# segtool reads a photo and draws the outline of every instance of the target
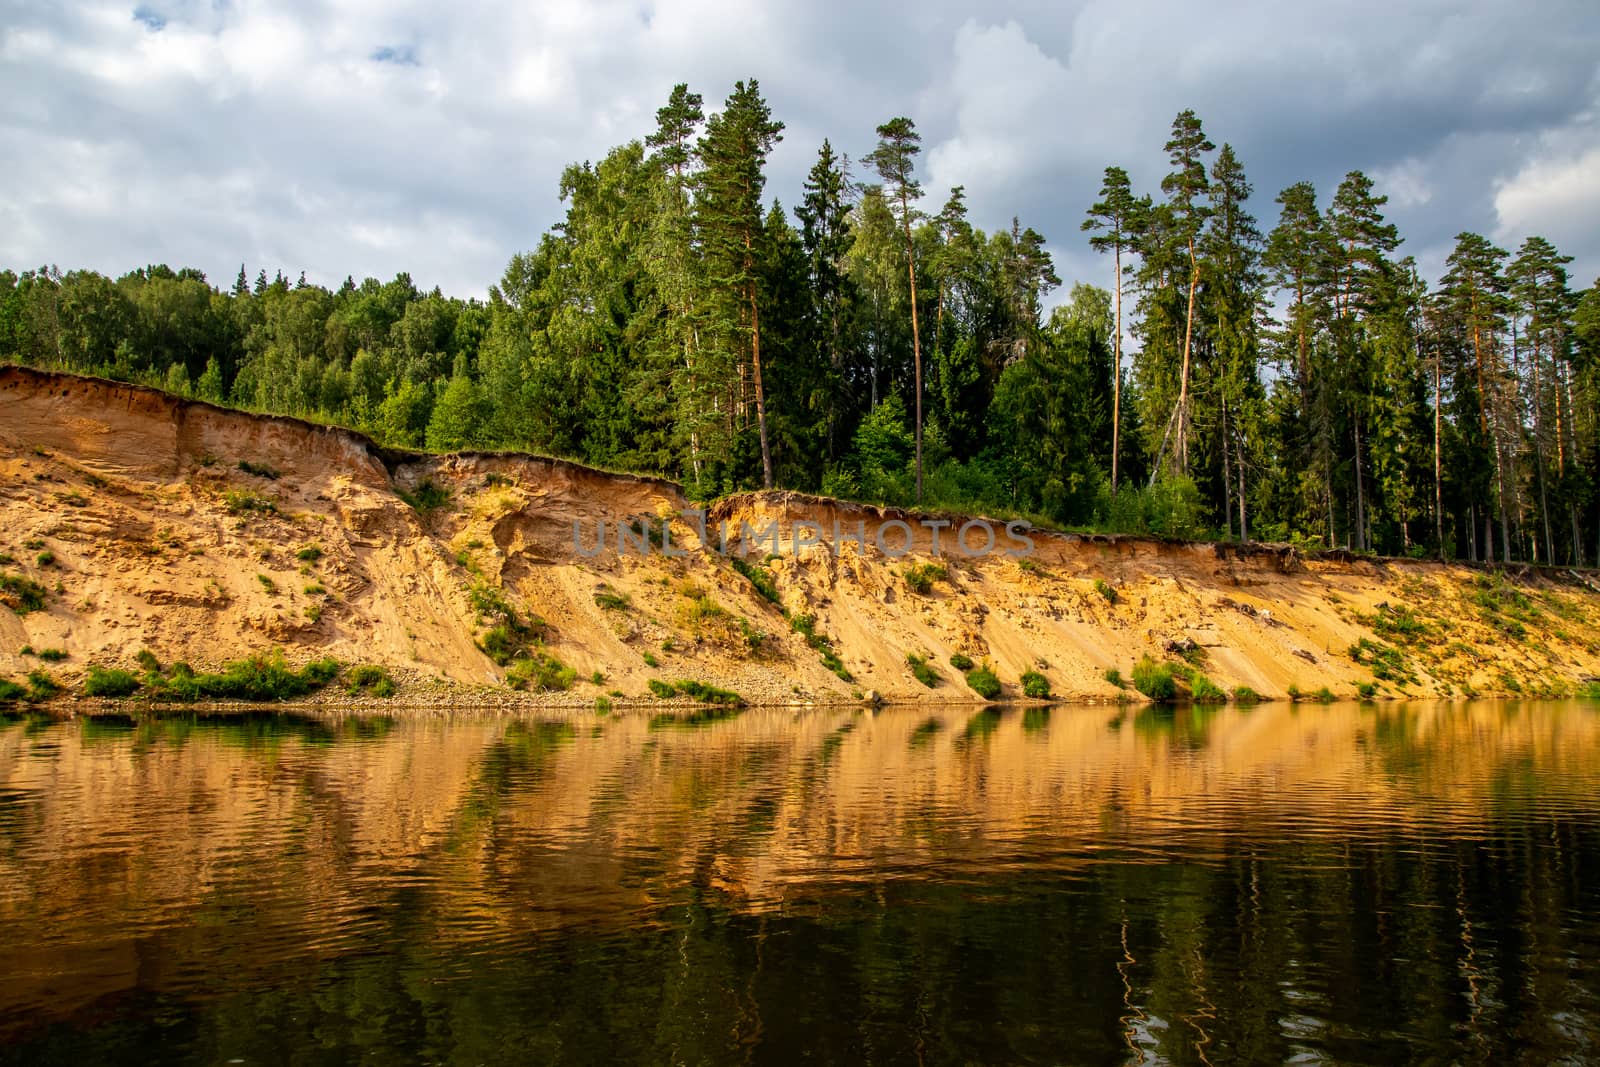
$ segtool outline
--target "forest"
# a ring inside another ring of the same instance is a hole
[[[224,289],[193,268],[145,267],[113,279],[90,270],[0,270],[0,360],[149,384],[219,404],[355,427],[388,445],[431,450],[518,449],[677,478],[697,500],[755,487],[781,487],[870,502],[1028,518],[1048,527],[1276,541],[1370,553],[1577,566],[1599,558],[1600,287],[1573,289],[1563,254],[1541,235],[1508,252],[1477,233],[1461,233],[1436,286],[1422,279],[1369,176],[1352,170],[1329,195],[1301,181],[1260,206],[1234,148],[1213,142],[1192,110],[1178,114],[1165,147],[1171,171],[1149,192],[1111,165],[1077,235],[1104,254],[1103,285],[1079,282],[1046,314],[1059,280],[1042,235],[1020,220],[989,234],[970,223],[961,186],[926,196],[918,175],[920,137],[909,118],[879,125],[876,149],[854,162],[823,141],[792,212],[765,197],[765,162],[784,131],[753,80],[738,83],[717,112],[683,84],[674,88],[647,135],[562,173],[564,216],[480,300],[420,291],[408,274],[328,288],[245,269]]]

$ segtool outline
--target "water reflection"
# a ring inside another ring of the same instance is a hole
[[[788,1060],[799,1053],[849,1061],[1168,1062],[1590,1059],[1600,1020],[1594,964],[1600,925],[1600,717],[1583,704],[1482,704],[1232,709],[762,709],[649,717],[346,719],[292,717],[0,721],[0,1059],[278,1061],[325,1057],[467,1062]]]

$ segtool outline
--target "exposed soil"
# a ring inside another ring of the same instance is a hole
[[[648,681],[692,679],[735,691],[751,702],[846,702],[874,692],[889,700],[978,700],[949,660],[956,652],[993,665],[1008,698],[1019,697],[1022,672],[1039,671],[1059,698],[1114,700],[1128,692],[1105,680],[1108,667],[1128,678],[1141,655],[1189,663],[1227,691],[1245,685],[1268,698],[1324,689],[1350,697],[1365,683],[1383,697],[1565,693],[1600,674],[1600,581],[1592,571],[1492,572],[1460,565],[1328,555],[1308,558],[1289,548],[1033,533],[1034,553],[1015,559],[999,522],[997,553],[967,558],[954,548],[955,517],[936,559],[922,517],[790,493],[748,493],[717,502],[711,523],[727,522],[730,554],[744,546],[740,527],[778,523],[783,550],[745,556],[778,595],[775,605],[681,518],[670,523],[674,555],[616,551],[616,523],[674,514],[690,506],[674,483],[518,454],[419,455],[383,449],[357,433],[296,420],[230,411],[136,386],[5,367],[0,370],[0,554],[0,573],[35,581],[48,592],[41,611],[0,610],[0,675],[15,679],[40,666],[73,685],[90,663],[130,668],[141,649],[200,669],[279,647],[292,663],[323,656],[390,667],[405,698],[591,704],[596,698],[649,700]],[[530,630],[524,637],[578,672],[568,691],[508,695],[505,669],[480,648],[504,605]],[[912,554],[892,559],[874,547],[880,529],[899,520],[914,528]],[[837,677],[791,620],[811,615],[851,679]],[[921,594],[904,577],[908,566],[939,562],[946,570]],[[793,552],[795,523],[816,523],[825,543]],[[926,656],[940,682],[930,689],[914,678],[906,655]],[[590,548],[599,522],[607,524],[606,548],[591,556],[574,549],[574,523]],[[23,647],[67,653],[56,663],[21,654]],[[867,542],[833,541],[836,523]]]

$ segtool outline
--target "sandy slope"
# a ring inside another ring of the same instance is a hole
[[[758,700],[837,700],[874,689],[889,698],[967,700],[973,696],[947,660],[954,651],[993,663],[1011,697],[1023,670],[1040,670],[1058,695],[1112,699],[1120,693],[1103,676],[1175,641],[1197,642],[1204,671],[1217,683],[1281,696],[1293,687],[1352,695],[1374,672],[1348,652],[1363,637],[1398,649],[1403,678],[1379,682],[1382,694],[1551,691],[1600,674],[1600,595],[1594,575],[1506,579],[1443,564],[1303,558],[1285,548],[1163,543],[1147,539],[1035,535],[1030,558],[945,556],[949,576],[920,596],[903,579],[906,564],[932,558],[929,531],[920,529],[913,556],[896,560],[849,543],[788,551],[796,521],[864,532],[870,545],[882,524],[912,517],[790,493],[747,494],[718,502],[711,519],[727,521],[735,551],[741,525],[779,524],[786,550],[766,563],[783,603],[775,607],[680,520],[671,535],[688,556],[617,554],[614,523],[688,507],[675,484],[521,455],[420,456],[381,449],[359,435],[290,419],[252,416],[112,382],[0,368],[0,552],[13,558],[0,572],[32,578],[51,590],[44,612],[0,612],[0,674],[15,678],[40,664],[19,649],[63,648],[70,658],[48,669],[70,681],[89,663],[129,666],[140,648],[202,667],[279,646],[295,661],[321,655],[390,665],[408,679],[497,688],[504,673],[476,645],[488,623],[474,606],[473,588],[498,590],[522,615],[542,618],[548,647],[583,679],[570,691],[536,700],[587,703],[610,691],[641,697],[650,678],[706,680]],[[835,677],[784,615],[813,614],[853,679]],[[450,492],[447,505],[421,515],[396,494],[429,482]],[[927,654],[944,679],[927,690],[907,670],[907,653]],[[573,550],[573,523],[590,544],[597,523],[609,523],[607,549],[590,558]],[[1399,634],[1383,624],[1408,607],[1421,629]],[[278,472],[273,479],[239,469],[241,460]],[[250,499],[271,502],[276,511],[237,510]],[[596,592],[627,600],[605,608]]]

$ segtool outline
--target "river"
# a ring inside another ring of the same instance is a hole
[[[960,1063],[1587,1062],[1600,1054],[1600,706],[1575,702],[1480,702],[1239,708],[749,709],[737,714],[518,716],[438,711],[339,717],[193,715],[149,720],[0,718],[0,1062],[125,1063]]]

